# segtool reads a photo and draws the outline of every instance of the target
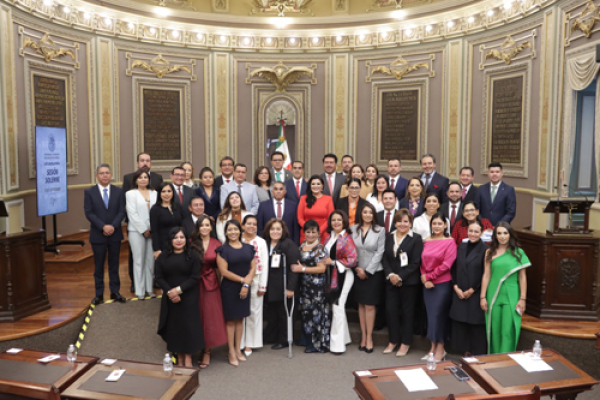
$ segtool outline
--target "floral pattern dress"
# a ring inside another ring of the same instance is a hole
[[[326,273],[320,274],[304,274],[301,279],[300,296],[300,310],[302,318],[303,329],[306,337],[310,339],[313,346],[321,353],[329,351],[331,323],[330,308],[330,304],[326,297],[325,289],[326,283]],[[300,247],[300,257],[299,262],[303,265],[310,267],[316,266],[322,259],[328,256],[326,248],[322,244],[318,244],[309,251],[302,250],[304,243]]]

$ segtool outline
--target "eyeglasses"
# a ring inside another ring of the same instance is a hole
[[[185,177],[185,174],[177,173],[172,175],[175,175],[173,176],[180,177]]]

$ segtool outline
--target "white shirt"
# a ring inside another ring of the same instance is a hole
[[[385,225],[384,228],[388,232],[390,232],[394,230],[394,221],[393,223],[395,213],[397,209],[396,207],[395,209],[389,210],[383,209],[384,217],[384,226],[385,224],[385,218],[388,212],[390,212],[390,216],[389,225],[390,223],[389,229],[386,229]]]
[[[427,178],[426,173],[423,173],[421,176],[421,180],[424,186],[427,182]],[[436,172],[435,170],[431,172],[429,179],[430,179],[430,184]]]
[[[273,204],[276,217],[277,215],[277,203],[280,202],[281,204],[281,217],[283,217],[285,209],[285,204],[284,200],[286,199],[277,200],[273,198]]]
[[[389,176],[388,183],[391,187],[392,182],[392,178],[394,181],[394,189],[397,184],[400,177],[400,175],[394,176],[396,177]]]
[[[471,186],[473,185],[471,184],[467,185],[466,187],[461,184],[461,187],[463,191],[464,189],[466,193],[467,192],[469,191]]]
[[[222,176],[223,182],[224,185],[230,183],[233,179],[233,175],[231,175],[231,176],[227,178],[228,177]]]
[[[184,192],[183,185],[180,186],[173,184],[174,190],[175,188],[175,193],[178,197],[179,193],[180,189],[181,191],[182,197]]]
[[[104,198],[104,189],[108,189],[107,192],[108,198],[110,201],[110,184],[105,187],[103,186],[99,183],[97,183],[97,187],[98,187],[102,198]]]
[[[191,214],[192,219],[195,225],[198,219],[198,217],[194,216],[196,215]]]
[[[458,203],[453,204],[452,202],[448,202],[449,208],[449,216],[451,216],[452,211],[452,207],[455,206],[456,208],[456,218],[459,218],[458,211],[461,205],[461,201],[456,202]]]
[[[396,233],[396,230],[395,230],[389,233],[392,234],[394,239],[394,245],[393,250],[394,254],[396,254],[398,250],[398,249],[406,237],[408,236],[412,237],[413,236],[413,232],[411,228],[407,234],[408,235],[403,236],[403,238],[398,241]]]

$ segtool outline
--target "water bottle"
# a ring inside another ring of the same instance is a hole
[[[535,340],[535,342],[533,346],[533,352],[534,358],[538,359],[541,358],[542,352],[542,348],[541,344],[539,340]]]
[[[436,361],[434,357],[434,353],[429,353],[427,360],[427,369],[431,371],[436,369]]]
[[[165,357],[163,360],[163,369],[166,374],[171,374],[173,370],[173,365],[172,360],[169,354],[170,353],[166,353]]]
[[[76,360],[77,356],[77,352],[75,346],[72,344],[70,344],[67,351],[67,361],[69,362],[73,362]]]

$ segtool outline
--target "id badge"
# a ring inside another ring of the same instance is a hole
[[[274,254],[272,255],[271,264],[271,268],[280,268],[280,263],[281,255],[279,254]]]
[[[401,253],[400,254],[400,266],[402,267],[406,267],[408,264],[408,258],[407,253],[403,252]]]

